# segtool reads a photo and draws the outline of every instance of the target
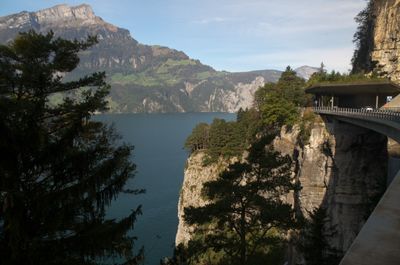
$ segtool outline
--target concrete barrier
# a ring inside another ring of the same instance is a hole
[[[371,215],[342,260],[340,265],[396,265],[400,264],[400,171],[399,171]]]

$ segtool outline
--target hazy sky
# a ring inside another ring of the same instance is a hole
[[[350,62],[354,47],[352,39],[357,26],[353,19],[366,5],[366,0],[85,0],[66,0],[62,1],[48,0],[0,0],[0,16],[23,11],[33,11],[63,3],[71,5],[86,3],[91,5],[96,15],[113,24],[130,30],[132,36],[141,43],[162,45],[183,51],[191,57],[220,70],[239,71],[262,69],[283,69],[288,65],[295,67],[303,65],[319,66],[322,60],[328,68],[343,71],[350,69]]]

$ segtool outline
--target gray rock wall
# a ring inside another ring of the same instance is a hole
[[[200,152],[195,152],[188,158],[184,174],[184,178],[180,194],[178,205],[178,215],[179,223],[175,242],[176,246],[180,244],[186,244],[190,239],[195,228],[187,225],[184,221],[184,208],[191,206],[197,207],[204,206],[207,202],[201,197],[201,191],[204,183],[216,179],[221,172],[228,166],[228,162],[220,161],[217,163],[206,166],[203,165],[203,161],[204,153]]]
[[[372,54],[372,60],[377,62],[377,69],[383,74],[388,76],[392,80],[396,82],[400,82],[400,66],[399,62],[400,50],[400,0],[374,0],[374,7],[375,24],[374,33],[374,48]]]
[[[330,239],[331,246],[343,252],[348,249],[382,194],[386,186],[387,166],[387,138],[377,133],[348,124],[335,122],[330,123],[318,122],[312,126],[309,142],[301,148],[297,143],[298,128],[294,128],[291,132],[282,131],[281,136],[275,140],[275,148],[283,153],[291,155],[295,162],[294,174],[302,187],[301,191],[294,195],[295,206],[303,215],[308,216],[308,212],[317,207],[322,206],[326,208],[330,219],[328,225],[336,231]]]

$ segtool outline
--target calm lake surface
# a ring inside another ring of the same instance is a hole
[[[145,188],[147,193],[140,195],[120,195],[108,212],[108,216],[112,218],[120,218],[129,214],[131,209],[135,209],[141,203],[144,215],[139,216],[134,229],[133,234],[138,237],[137,248],[144,245],[146,258],[145,265],[158,265],[161,258],[172,254],[178,222],[177,213],[177,207],[180,189],[182,184],[184,167],[188,154],[183,148],[184,142],[197,123],[204,122],[211,123],[214,118],[222,118],[229,121],[236,119],[236,114],[220,113],[176,113],[172,114],[118,114],[100,115],[95,118],[108,123],[114,123],[117,130],[123,137],[123,141],[134,145],[133,160],[137,167],[136,177],[128,182],[127,187],[132,188]]]

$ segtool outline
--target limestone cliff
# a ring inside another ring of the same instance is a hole
[[[331,123],[319,121],[312,125],[308,143],[301,147],[298,142],[299,129],[295,127],[291,132],[282,131],[280,136],[275,141],[275,148],[284,154],[288,154],[294,158],[294,173],[297,180],[301,185],[302,189],[293,197],[295,207],[307,217],[309,211],[321,205],[327,209],[329,220],[328,225],[336,231],[329,240],[332,247],[344,253],[349,247],[385,189],[385,184],[387,172],[387,139],[383,136],[371,131],[347,124],[335,122]]]
[[[179,223],[175,243],[176,245],[185,244],[189,241],[194,230],[194,227],[191,227],[185,224],[183,217],[184,213],[184,208],[190,206],[199,207],[204,205],[207,203],[202,199],[201,192],[204,183],[216,179],[223,169],[227,167],[228,163],[223,161],[206,166],[203,165],[204,152],[195,152],[188,158],[184,174],[184,178],[178,204],[178,213]]]
[[[377,63],[377,69],[381,74],[386,75],[395,82],[400,82],[400,66],[399,62],[400,50],[400,0],[374,0],[373,10],[374,22],[374,29],[373,38],[374,46],[371,57],[373,61]]]
[[[306,144],[299,144],[300,129],[296,125],[290,132],[283,129],[274,142],[275,149],[293,158],[293,174],[296,180],[301,184],[302,188],[298,193],[292,195],[288,199],[299,212],[307,216],[309,211],[322,205],[327,209],[330,218],[328,225],[336,231],[330,239],[331,246],[341,251],[346,251],[361,228],[377,200],[382,193],[385,186],[387,167],[387,138],[371,131],[342,123],[332,123],[319,121],[313,123],[310,129],[310,136]],[[190,238],[190,234],[193,230],[185,224],[182,217],[184,207],[201,205],[205,203],[201,198],[200,193],[203,183],[217,177],[224,165],[220,164],[202,167],[202,153],[195,153],[188,160],[178,208],[179,226],[176,238],[176,244],[187,242]]]

